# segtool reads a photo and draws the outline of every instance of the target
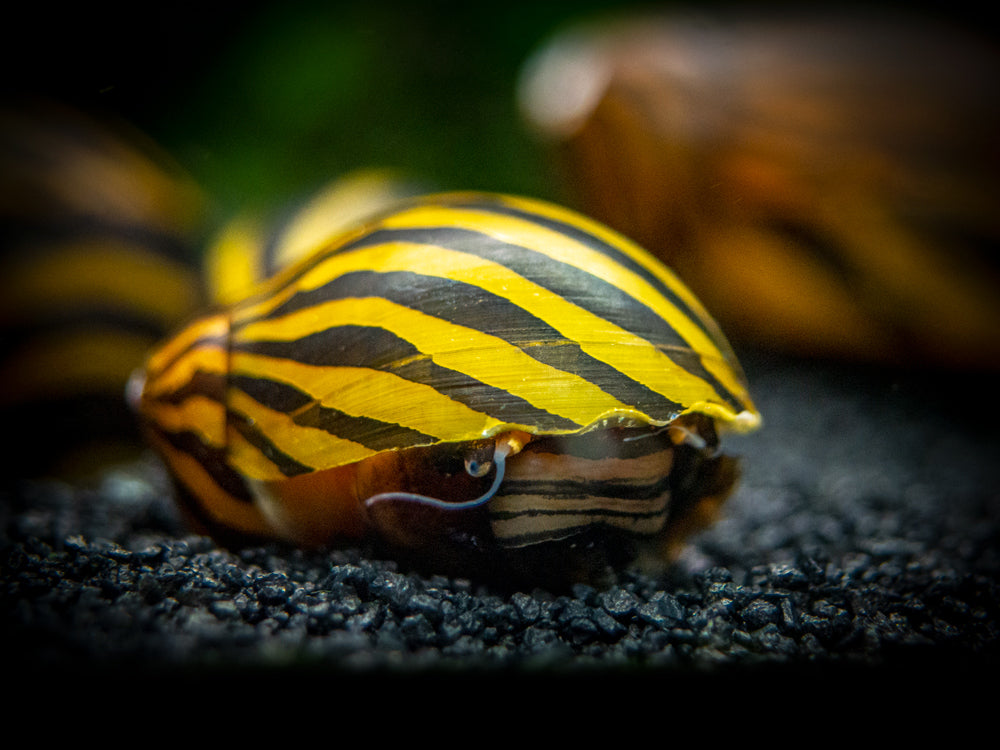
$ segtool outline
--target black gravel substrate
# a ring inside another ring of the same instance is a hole
[[[35,674],[58,668],[149,670],[185,675],[262,669],[408,674],[516,673],[720,674],[819,670],[923,673],[930,669],[995,671],[1000,593],[997,522],[1000,505],[997,418],[990,378],[920,376],[750,356],[744,360],[766,427],[755,435],[725,440],[727,448],[745,457],[745,478],[721,522],[695,538],[677,566],[657,578],[627,570],[605,591],[579,585],[570,592],[502,591],[468,580],[412,574],[390,561],[369,558],[359,549],[309,555],[275,546],[232,553],[179,527],[161,470],[152,458],[108,470],[96,486],[85,488],[55,481],[19,481],[3,496],[0,562],[0,614],[5,665]]]

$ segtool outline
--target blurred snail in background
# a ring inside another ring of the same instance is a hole
[[[768,15],[758,12],[701,15],[653,15],[576,27],[556,36],[524,66],[519,99],[526,119],[551,142],[575,206],[640,242],[678,272],[736,342],[813,356],[936,367],[1000,368],[999,150],[1000,114],[1000,58],[995,47],[965,30],[904,16],[826,11]]]
[[[242,213],[227,222],[208,243],[203,264],[209,299],[216,303],[231,304],[245,298],[261,282],[298,261],[324,243],[403,199],[423,192],[423,187],[416,180],[396,170],[371,168],[355,170],[339,177],[269,216],[258,211]]]
[[[0,409],[9,439],[4,449],[4,480],[54,468],[84,470],[139,443],[134,419],[122,401],[122,386],[152,346],[204,303],[197,261],[206,215],[206,199],[192,181],[158,148],[123,124],[95,118],[51,102],[8,103],[0,112]]]

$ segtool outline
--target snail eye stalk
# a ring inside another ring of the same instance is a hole
[[[517,452],[517,448],[507,441],[502,441],[496,447],[492,461],[465,460],[466,470],[469,475],[475,477],[485,476],[494,464],[496,468],[494,479],[489,489],[480,497],[464,502],[449,502],[423,495],[405,492],[388,492],[375,495],[364,501],[367,509],[376,504],[389,501],[399,501],[421,504],[446,510],[464,510],[482,506],[491,500],[498,490],[504,478],[506,458],[509,454]]]

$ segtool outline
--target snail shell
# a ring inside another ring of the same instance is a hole
[[[305,546],[372,535],[394,550],[440,561],[475,559],[490,565],[592,533],[666,541],[683,523],[670,517],[683,506],[689,521],[701,499],[717,504],[729,492],[737,474],[732,460],[716,454],[716,429],[753,430],[760,420],[730,346],[699,302],[668,269],[630,241],[595,222],[552,204],[509,196],[457,193],[413,199],[323,244],[243,301],[204,315],[156,350],[132,383],[133,400],[151,439],[179,480],[187,509],[202,527],[224,540],[277,538]]]

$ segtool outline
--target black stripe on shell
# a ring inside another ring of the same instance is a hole
[[[454,204],[455,208],[489,212],[521,219],[534,223],[566,236],[590,248],[599,252],[646,281],[693,323],[710,339],[717,342],[715,333],[709,329],[701,317],[680,297],[660,279],[622,250],[578,226],[501,202],[499,201]]]
[[[243,479],[239,474],[228,466],[225,449],[213,448],[205,444],[198,435],[190,431],[172,432],[162,429],[158,425],[153,427],[159,436],[178,452],[189,455],[200,464],[215,484],[233,498],[241,502],[252,503],[253,499],[249,492]]]
[[[586,379],[623,403],[640,409],[656,419],[670,421],[682,410],[679,404],[622,373],[610,365],[585,353],[578,343],[563,336],[543,319],[508,300],[471,284],[404,271],[385,272],[360,271],[345,274],[314,290],[297,294],[269,314],[267,318],[274,318],[327,301],[356,297],[378,297],[437,318],[501,338],[542,363]]]
[[[435,437],[405,426],[364,416],[351,415],[337,409],[324,406],[309,395],[290,385],[267,379],[244,376],[232,376],[230,383],[267,408],[288,414],[295,424],[322,430],[336,436],[350,440],[376,451],[432,444],[437,441]]]
[[[383,328],[350,325],[333,327],[290,341],[234,342],[234,350],[294,361],[312,366],[337,366],[365,368],[387,372],[410,381],[427,385],[476,411],[510,423],[527,424],[554,431],[574,430],[584,426],[538,407],[500,388],[489,385],[462,373],[436,364],[409,342]]]
[[[394,242],[404,242],[451,249],[498,263],[524,278],[575,304],[593,314],[649,342],[685,370],[712,386],[718,395],[737,412],[743,411],[743,405],[703,364],[697,352],[663,317],[611,283],[597,276],[526,247],[504,242],[481,232],[453,227],[378,229],[343,246],[338,253]],[[695,315],[691,320],[700,325],[700,319]]]

